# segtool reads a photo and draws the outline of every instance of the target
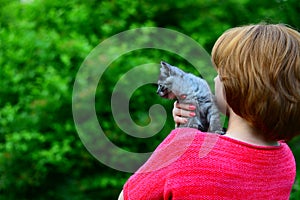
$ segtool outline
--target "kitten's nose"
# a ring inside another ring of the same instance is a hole
[[[162,86],[160,85],[158,85],[157,94],[159,94],[162,90]]]

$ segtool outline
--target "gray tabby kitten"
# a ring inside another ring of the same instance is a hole
[[[160,74],[158,82],[158,88],[157,92],[161,97],[171,99],[176,99],[180,103],[192,104],[196,106],[196,111],[195,109],[196,117],[190,117],[186,124],[181,124],[177,127],[190,127],[198,129],[204,132],[216,132],[221,133],[222,128],[221,128],[219,112],[215,104],[214,100],[214,96],[211,91],[208,84],[205,80],[194,75],[189,73],[187,73],[176,67],[172,66],[167,63],[162,61],[161,63]]]

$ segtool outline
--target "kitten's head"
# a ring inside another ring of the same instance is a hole
[[[175,88],[174,86],[175,82],[174,79],[176,79],[180,78],[181,74],[180,69],[174,67],[167,63],[162,61],[161,63],[160,74],[158,81],[158,85],[157,94],[164,98],[173,99],[178,98],[178,95],[180,95],[175,93],[177,92],[173,90],[171,90]]]

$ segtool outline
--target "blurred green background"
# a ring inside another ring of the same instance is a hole
[[[120,0],[116,1],[78,0],[65,1],[61,0],[0,0],[0,144],[0,200],[23,199],[85,200],[94,199],[117,199],[124,183],[131,174],[112,169],[100,163],[84,147],[75,129],[72,114],[72,91],[76,73],[89,52],[102,41],[122,31],[142,27],[163,27],[179,31],[193,38],[209,52],[218,36],[229,27],[262,22],[287,24],[300,30],[299,0],[224,0],[148,1]],[[139,139],[130,137],[119,129],[111,114],[110,97],[114,87],[120,76],[133,67],[150,62],[158,62],[163,59],[189,71],[188,62],[168,52],[157,50],[139,50],[114,61],[101,80],[105,86],[96,90],[96,110],[101,119],[100,123],[109,139],[121,147],[134,152],[143,152],[152,151],[174,126],[171,114],[173,102],[159,98],[154,85],[146,85],[138,89],[131,98],[130,109],[131,116],[137,124],[146,125],[149,121],[149,107],[155,103],[164,105],[168,113],[168,122],[160,132],[150,139]],[[297,162],[300,163],[300,138],[295,138],[289,144],[293,151]],[[300,176],[298,174],[290,199],[300,199]]]

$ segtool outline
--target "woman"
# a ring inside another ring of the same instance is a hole
[[[212,60],[219,75],[215,79],[216,102],[221,111],[228,114],[229,118],[228,128],[225,135],[206,133],[187,128],[174,129],[169,135],[159,146],[150,158],[126,183],[119,199],[242,199],[288,199],[293,185],[296,173],[295,161],[291,151],[285,141],[290,139],[300,134],[300,33],[284,25],[270,25],[260,24],[234,28],[227,31],[216,41],[212,51]],[[185,123],[187,117],[193,115],[193,105],[181,105],[176,103],[173,110],[173,115],[175,123]]]

